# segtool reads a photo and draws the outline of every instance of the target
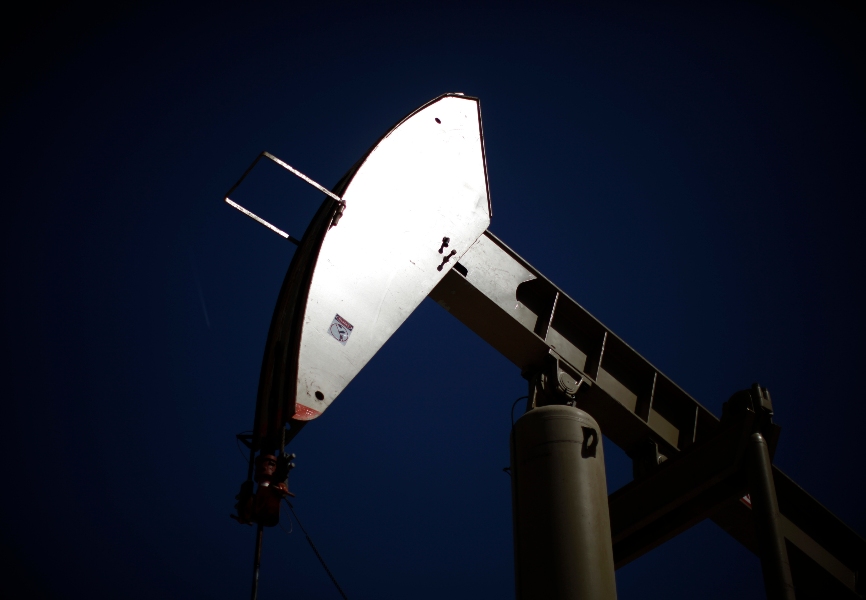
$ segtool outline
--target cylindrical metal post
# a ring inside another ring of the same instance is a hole
[[[260,568],[261,551],[263,534],[263,525],[258,523],[257,527],[255,547],[254,558],[254,568],[251,593],[251,600],[256,600]]]
[[[616,598],[615,579],[601,433],[596,421],[585,412],[569,406],[547,406],[530,410],[517,421],[511,433],[511,463],[517,600],[612,600]]]
[[[762,568],[765,589],[768,600],[794,600],[795,596],[784,538],[781,532],[780,517],[772,474],[772,467],[767,444],[762,435],[756,432],[750,438],[748,450],[748,475],[753,518]]]

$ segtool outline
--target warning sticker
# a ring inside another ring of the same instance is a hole
[[[343,345],[345,345],[353,329],[352,325],[338,314],[336,314],[328,330],[329,334]]]

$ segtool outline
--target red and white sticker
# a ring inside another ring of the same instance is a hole
[[[353,329],[352,325],[338,314],[336,314],[328,330],[328,332],[332,337],[345,346]]]

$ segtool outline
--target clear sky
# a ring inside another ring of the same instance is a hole
[[[775,463],[861,535],[866,533],[862,382],[866,326],[863,270],[866,157],[863,19],[838,6],[796,11],[761,3],[547,5],[543,3],[264,3],[140,4],[127,8],[47,7],[6,22],[1,130],[3,183],[2,250],[2,516],[0,520],[0,596],[39,598],[245,598],[248,592],[254,531],[227,518],[246,469],[233,435],[251,427],[261,357],[273,306],[294,247],[222,203],[222,196],[259,152],[266,149],[329,187],[400,117],[443,92],[463,92],[481,98],[493,212],[491,230],[716,415],[729,395],[758,381],[770,389],[782,431]],[[436,304],[427,299],[322,418],[307,426],[290,449],[298,454],[291,484],[298,513],[350,599],[510,598],[514,595],[508,462],[509,408],[526,390],[518,370]],[[762,598],[759,560],[707,521],[617,572],[619,598]],[[261,599],[338,597],[297,528],[265,532]],[[294,236],[301,233],[321,197],[282,172],[263,168],[237,200]],[[631,462],[609,441],[605,446],[610,491],[630,481]]]

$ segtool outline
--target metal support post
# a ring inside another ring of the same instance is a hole
[[[257,596],[258,582],[259,578],[263,531],[263,526],[260,522],[257,526],[254,559],[254,568],[251,593],[251,600],[256,600]]]
[[[772,473],[772,467],[767,444],[761,433],[756,432],[751,435],[747,452],[747,468],[754,525],[762,568],[765,589],[768,600],[795,600],[795,595],[785,541],[781,531],[780,516]]]
[[[530,410],[516,422],[511,435],[511,463],[517,600],[616,600],[614,566],[601,434],[597,422],[586,413],[572,406],[552,405]]]

